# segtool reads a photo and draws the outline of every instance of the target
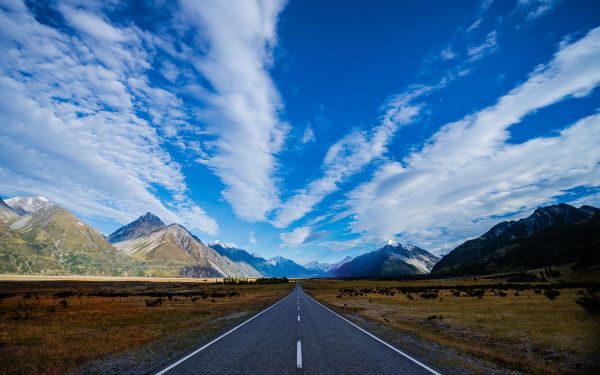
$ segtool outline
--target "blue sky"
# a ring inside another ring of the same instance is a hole
[[[372,250],[388,238],[406,242],[442,255],[467,238],[479,235],[497,221],[525,216],[538,206],[560,202],[600,205],[600,92],[600,7],[597,2],[538,0],[500,1],[329,2],[317,1],[218,1],[140,2],[132,5],[114,1],[0,2],[0,195],[43,195],[69,209],[107,234],[149,210],[169,222],[180,222],[206,242],[217,240],[233,243],[263,256],[281,255],[300,261],[334,261]]]

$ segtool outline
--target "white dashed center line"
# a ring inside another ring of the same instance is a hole
[[[300,322],[300,316],[298,314],[298,322]]]
[[[302,367],[302,357],[301,342],[299,339],[297,342],[297,368],[301,369]]]

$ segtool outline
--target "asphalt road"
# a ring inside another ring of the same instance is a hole
[[[261,313],[169,366],[157,374],[339,374],[431,374],[436,372],[420,362],[359,328],[312,299],[297,284],[291,294]]]

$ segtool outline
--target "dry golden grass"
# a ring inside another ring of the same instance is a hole
[[[463,352],[511,369],[534,373],[593,373],[600,364],[600,317],[584,311],[575,301],[579,296],[581,288],[562,288],[556,300],[551,300],[542,293],[534,292],[541,284],[534,285],[529,289],[519,291],[517,296],[515,289],[501,291],[497,285],[490,287],[493,282],[481,280],[466,280],[380,281],[343,281],[327,280],[304,282],[303,286],[318,299],[349,313],[355,313],[393,329],[400,330],[420,338],[457,349]],[[414,292],[409,295],[396,290],[393,296],[372,292],[357,296],[340,290],[353,288],[357,293],[361,288],[378,288],[418,287],[439,289],[438,297],[426,299]],[[463,291],[460,296],[453,295],[451,286],[472,286],[472,284],[486,290],[482,298],[470,297]]]
[[[81,282],[59,281],[0,282],[0,363],[4,374],[29,374],[33,373],[60,374],[68,372],[91,361],[141,348],[150,343],[175,337],[182,332],[193,330],[194,335],[192,343],[196,343],[249,314],[269,305],[289,292],[293,284],[247,285],[217,285],[183,282],[174,283],[132,282]],[[157,301],[160,297],[164,300],[158,307],[148,307],[145,301]],[[75,294],[67,297],[60,294],[65,292]],[[231,297],[221,295],[231,291]]]

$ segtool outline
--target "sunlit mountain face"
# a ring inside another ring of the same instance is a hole
[[[535,215],[538,207],[600,207],[600,68],[600,3],[592,1],[502,1],[346,3],[314,1],[180,1],[151,3],[87,1],[22,1],[0,2],[0,203],[0,230],[27,255],[35,245],[84,253],[104,268],[99,271],[77,263],[38,263],[59,272],[134,274],[164,256],[193,275],[387,275],[391,273],[428,273],[442,255],[498,226]],[[568,237],[563,227],[548,232],[549,223],[539,219],[540,232],[520,223],[521,243],[501,243],[519,249]],[[596,225],[591,211],[560,223],[583,233]],[[491,258],[475,259],[485,271],[499,265],[499,246],[485,244]],[[458,270],[465,258],[459,257],[445,271]],[[39,234],[69,240],[41,242]],[[86,242],[83,250],[70,243],[71,238]],[[15,261],[10,272],[18,272],[22,264]]]

